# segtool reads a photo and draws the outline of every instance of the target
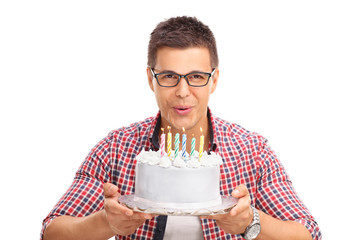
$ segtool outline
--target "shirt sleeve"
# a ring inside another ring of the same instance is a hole
[[[266,213],[276,218],[286,221],[295,221],[304,225],[310,232],[314,240],[322,239],[320,228],[309,211],[300,199],[295,191],[289,178],[284,168],[270,147],[267,145],[265,140],[260,150],[258,165],[259,176],[257,180],[257,185],[258,187],[256,195],[256,207]]]
[[[44,232],[49,223],[58,216],[66,215],[78,217],[83,217],[100,210],[103,208],[103,183],[108,181],[108,169],[107,164],[108,158],[107,143],[105,138],[94,147],[80,166],[70,187],[57,203],[48,215],[43,221],[42,230],[41,229],[40,239],[43,239]]]

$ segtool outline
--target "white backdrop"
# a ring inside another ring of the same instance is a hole
[[[111,130],[156,114],[157,108],[154,97],[146,82],[147,43],[151,32],[157,23],[172,16],[185,15],[196,16],[213,30],[217,41],[220,60],[220,83],[210,102],[214,114],[265,136],[283,163],[291,178],[297,191],[320,225],[325,239],[352,239],[358,227],[357,189],[354,183],[359,183],[357,165],[359,159],[359,102],[360,30],[359,4],[355,1],[209,1],[124,1],[13,1],[0,2],[0,101],[1,112],[0,136],[2,229],[0,239],[38,239],[42,221],[70,184],[78,167],[92,147]]]

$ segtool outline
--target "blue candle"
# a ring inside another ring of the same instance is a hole
[[[184,126],[183,128],[182,143],[182,158],[185,159],[186,157],[186,145],[187,135],[186,137]]]

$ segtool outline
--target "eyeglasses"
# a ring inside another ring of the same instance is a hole
[[[151,71],[153,75],[156,79],[159,85],[159,86],[166,87],[173,87],[177,86],[180,81],[182,77],[184,77],[189,86],[196,87],[202,87],[207,85],[211,76],[214,74],[216,68],[213,68],[211,73],[203,72],[193,72],[185,75],[181,75],[173,72],[167,72],[157,73],[157,75],[151,67]]]

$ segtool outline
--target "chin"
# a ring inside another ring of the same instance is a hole
[[[168,112],[168,118],[166,119],[170,125],[174,128],[180,130],[178,131],[182,131],[182,128],[189,129],[193,128],[196,124],[196,116],[192,113],[187,114],[189,115],[184,115],[182,116],[178,114],[175,112]]]
[[[179,121],[175,120],[170,122],[173,128],[180,130],[178,131],[182,130],[183,126],[186,130],[187,126],[187,124],[183,121]]]
[[[175,129],[182,130],[182,128],[188,129],[187,130],[192,128],[196,124],[192,123],[195,122],[190,118],[184,118],[180,119],[173,119],[176,120],[171,122],[171,123]]]

